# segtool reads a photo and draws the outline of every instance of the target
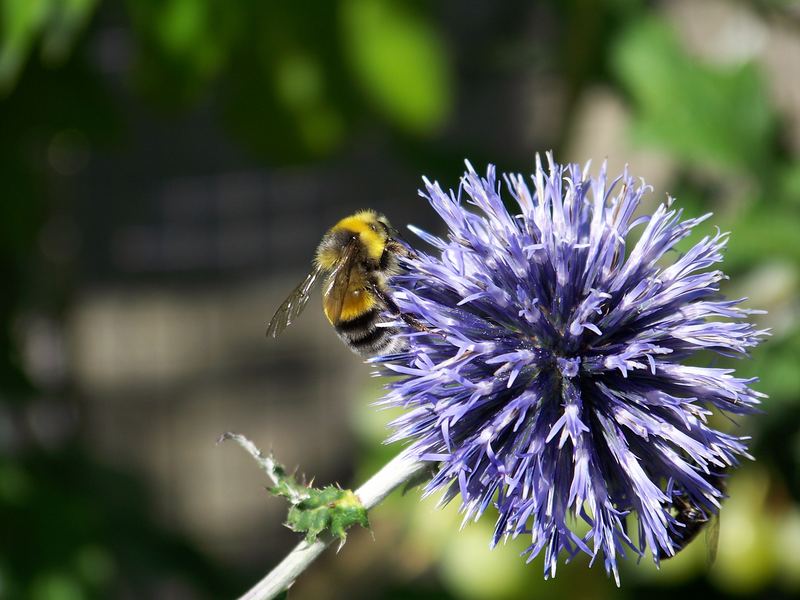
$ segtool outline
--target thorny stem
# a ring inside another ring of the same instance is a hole
[[[230,432],[226,432],[220,436],[218,443],[228,440],[233,440],[252,456],[265,472],[270,480],[273,486],[279,486],[281,482],[281,477],[278,471],[279,467],[275,461],[271,453],[265,456],[253,442],[243,435]],[[291,504],[297,504],[308,497],[308,494],[296,489],[289,487],[286,491],[291,495],[287,498]]]
[[[323,551],[334,540],[330,535],[324,535],[312,543],[302,541],[274,568],[260,581],[242,596],[238,600],[271,600],[289,588],[297,578]],[[430,464],[412,459],[402,452],[384,466],[354,492],[366,509],[370,510],[384,500],[390,493],[403,484],[421,475],[430,468]],[[253,456],[274,483],[275,479],[275,464],[271,457],[267,457],[247,438],[237,434],[227,433],[220,437],[220,442],[230,438],[235,441]]]

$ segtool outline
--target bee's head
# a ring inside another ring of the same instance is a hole
[[[382,239],[385,240],[391,236],[392,227],[389,223],[389,219],[378,213],[373,210],[362,210],[345,220],[349,222],[353,229],[359,233],[373,233]]]
[[[376,221],[386,230],[387,234],[391,232],[393,229],[390,224],[388,219],[383,215],[377,215]]]
[[[386,217],[372,210],[364,210],[356,213],[351,217],[345,219],[339,223],[347,223],[347,227],[355,234],[359,234],[364,243],[374,242],[376,238],[384,243],[391,237],[390,233],[392,229]]]
[[[380,260],[387,242],[391,237],[390,233],[391,229],[386,218],[371,210],[363,210],[342,219],[327,233],[318,249],[317,260],[321,266],[328,268],[340,260],[345,249],[355,238],[359,243],[365,259]]]
[[[393,228],[388,219],[383,215],[379,214],[375,214],[374,227],[382,236],[385,242],[386,241],[393,238],[396,239],[400,236],[397,230]]]
[[[368,255],[372,259],[379,260],[390,237],[390,228],[387,218],[371,210],[365,210],[357,213],[350,218],[349,224],[349,228],[354,234],[359,236],[360,240]]]

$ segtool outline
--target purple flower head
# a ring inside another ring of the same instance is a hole
[[[449,227],[446,239],[412,228],[435,251],[410,258],[408,272],[392,280],[397,306],[429,326],[435,333],[406,331],[408,344],[403,353],[375,358],[385,372],[400,374],[381,403],[408,409],[394,422],[391,440],[409,440],[412,456],[440,464],[426,491],[444,490],[444,503],[460,495],[464,521],[479,518],[491,503],[499,512],[492,543],[522,534],[531,536],[529,561],[544,550],[545,576],[555,576],[559,554],[572,558],[580,551],[602,560],[619,584],[617,555],[643,555],[648,547],[656,559],[674,554],[681,527],[670,508],[677,495],[705,511],[715,512],[724,493],[715,482],[747,452],[745,439],[712,429],[706,420],[714,408],[736,414],[754,413],[762,395],[748,387],[756,380],[737,378],[732,370],[683,364],[698,352],[741,357],[765,335],[744,320],[750,312],[718,296],[723,273],[712,266],[721,261],[727,233],[705,237],[684,253],[669,252],[709,215],[685,220],[669,199],[648,216],[633,217],[648,187],[626,173],[610,182],[604,166],[595,178],[575,164],[560,167],[549,154],[547,171],[538,158],[531,188],[521,175],[506,175],[500,184],[491,165],[482,179],[469,164],[456,195],[427,180],[423,194]],[[509,212],[505,201],[513,199],[516,210]]]

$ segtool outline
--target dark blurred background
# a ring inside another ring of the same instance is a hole
[[[212,0],[0,0],[0,565],[0,598],[46,600],[109,598],[197,599],[234,597],[260,578],[299,538],[281,526],[286,506],[263,491],[266,481],[251,459],[234,446],[214,445],[221,431],[238,430],[324,483],[357,484],[398,449],[380,446],[390,415],[368,406],[381,392],[369,369],[340,344],[317,308],[319,300],[277,341],[264,339],[265,323],[304,273],[323,230],[351,210],[373,206],[395,222],[442,230],[417,191],[423,174],[455,187],[466,157],[481,171],[490,160],[502,170],[531,172],[535,152],[553,148],[559,161],[608,160],[612,172],[627,164],[654,186],[653,205],[670,192],[691,215],[714,210],[714,224],[734,233],[725,262],[731,296],[750,296],[749,306],[770,310],[759,322],[774,334],[740,370],[763,379],[758,389],[770,394],[766,414],[721,426],[751,436],[755,461],[734,475],[722,514],[719,559],[709,570],[702,540],[658,570],[626,561],[620,589],[583,558],[561,568],[555,582],[543,582],[541,560],[527,566],[519,556],[525,541],[488,551],[492,517],[459,531],[455,506],[440,511],[416,492],[392,498],[372,514],[374,536],[354,530],[341,554],[328,553],[297,583],[296,598],[617,598],[733,595],[776,598],[800,595],[800,302],[800,9],[797,2],[774,0],[630,0],[506,1],[296,0],[292,2]]]

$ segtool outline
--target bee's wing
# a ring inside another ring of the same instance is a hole
[[[706,527],[706,537],[707,557],[709,566],[713,564],[716,559],[719,541],[720,519],[719,513],[711,516],[711,520]]]
[[[336,265],[331,272],[324,290],[323,295],[326,313],[332,324],[337,324],[340,320],[345,300],[350,290],[350,279],[358,257],[359,245],[355,239],[345,246],[341,260]]]
[[[304,309],[307,304],[309,298],[309,294],[322,272],[320,268],[315,266],[305,279],[301,282],[287,298],[278,309],[269,323],[266,334],[269,337],[277,337]]]

